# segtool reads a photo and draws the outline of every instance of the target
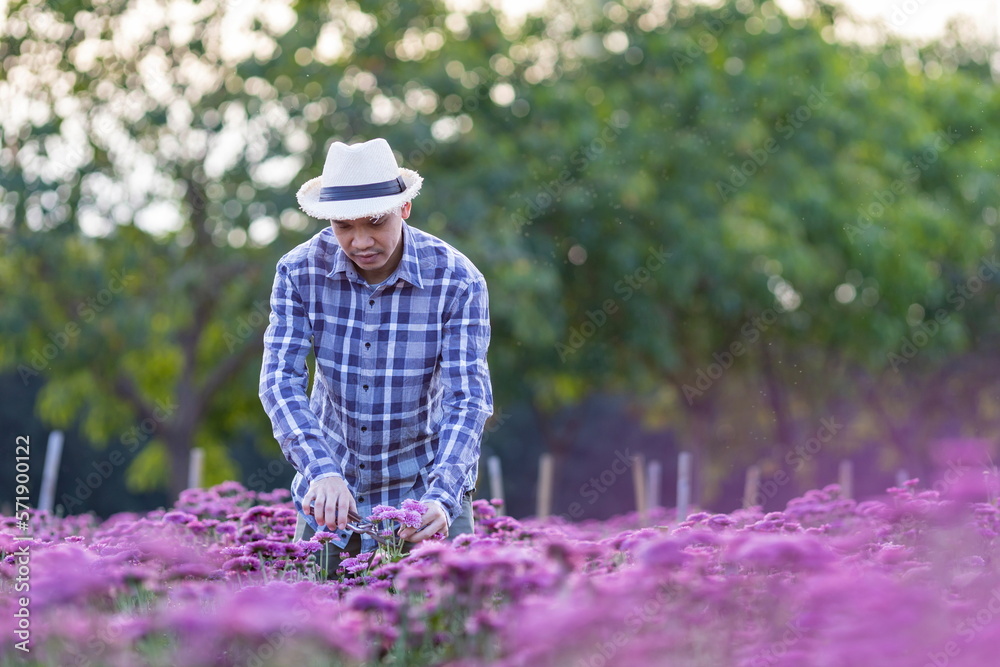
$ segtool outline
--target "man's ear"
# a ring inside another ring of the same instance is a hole
[[[402,219],[406,219],[409,217],[411,210],[411,202],[407,200],[401,207],[400,212],[400,216]]]

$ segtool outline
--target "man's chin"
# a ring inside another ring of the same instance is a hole
[[[379,268],[384,264],[384,257],[380,252],[368,258],[356,256],[351,257],[356,265],[366,270],[369,270]]]

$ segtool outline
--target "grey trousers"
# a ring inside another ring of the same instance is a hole
[[[463,499],[461,513],[449,527],[449,534],[447,539],[451,540],[461,534],[474,534],[474,523],[472,505],[473,492],[468,492]],[[346,551],[353,557],[361,553],[362,545],[359,533],[353,533],[343,549],[335,547],[327,550],[327,571],[334,572],[339,562],[339,554]],[[298,512],[294,539],[295,541],[308,540],[312,538],[316,531],[309,526],[304,515]]]

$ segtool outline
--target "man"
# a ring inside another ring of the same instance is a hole
[[[399,535],[412,543],[440,533],[451,536],[472,531],[471,496],[475,486],[483,426],[493,410],[491,385],[486,357],[490,334],[487,287],[483,275],[467,257],[445,242],[406,223],[423,180],[416,172],[399,168],[388,142],[377,139],[350,146],[337,142],[330,146],[322,175],[303,184],[297,195],[301,209],[313,217],[331,221],[331,225],[281,258],[276,271],[260,381],[260,397],[283,453],[296,471],[291,489],[299,514],[295,539],[308,539],[321,526],[337,531],[331,542],[352,554],[375,549],[373,538],[346,530],[349,509],[366,518],[375,504],[398,506],[409,497],[428,504],[421,528],[404,528]],[[316,359],[312,393],[307,399],[308,370],[305,361],[311,349]]]

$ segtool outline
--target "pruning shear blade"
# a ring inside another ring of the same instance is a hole
[[[369,535],[379,544],[384,546],[387,543],[384,537],[380,535],[372,523],[364,521],[356,512],[350,511],[348,514],[349,521],[346,527],[353,531]]]

